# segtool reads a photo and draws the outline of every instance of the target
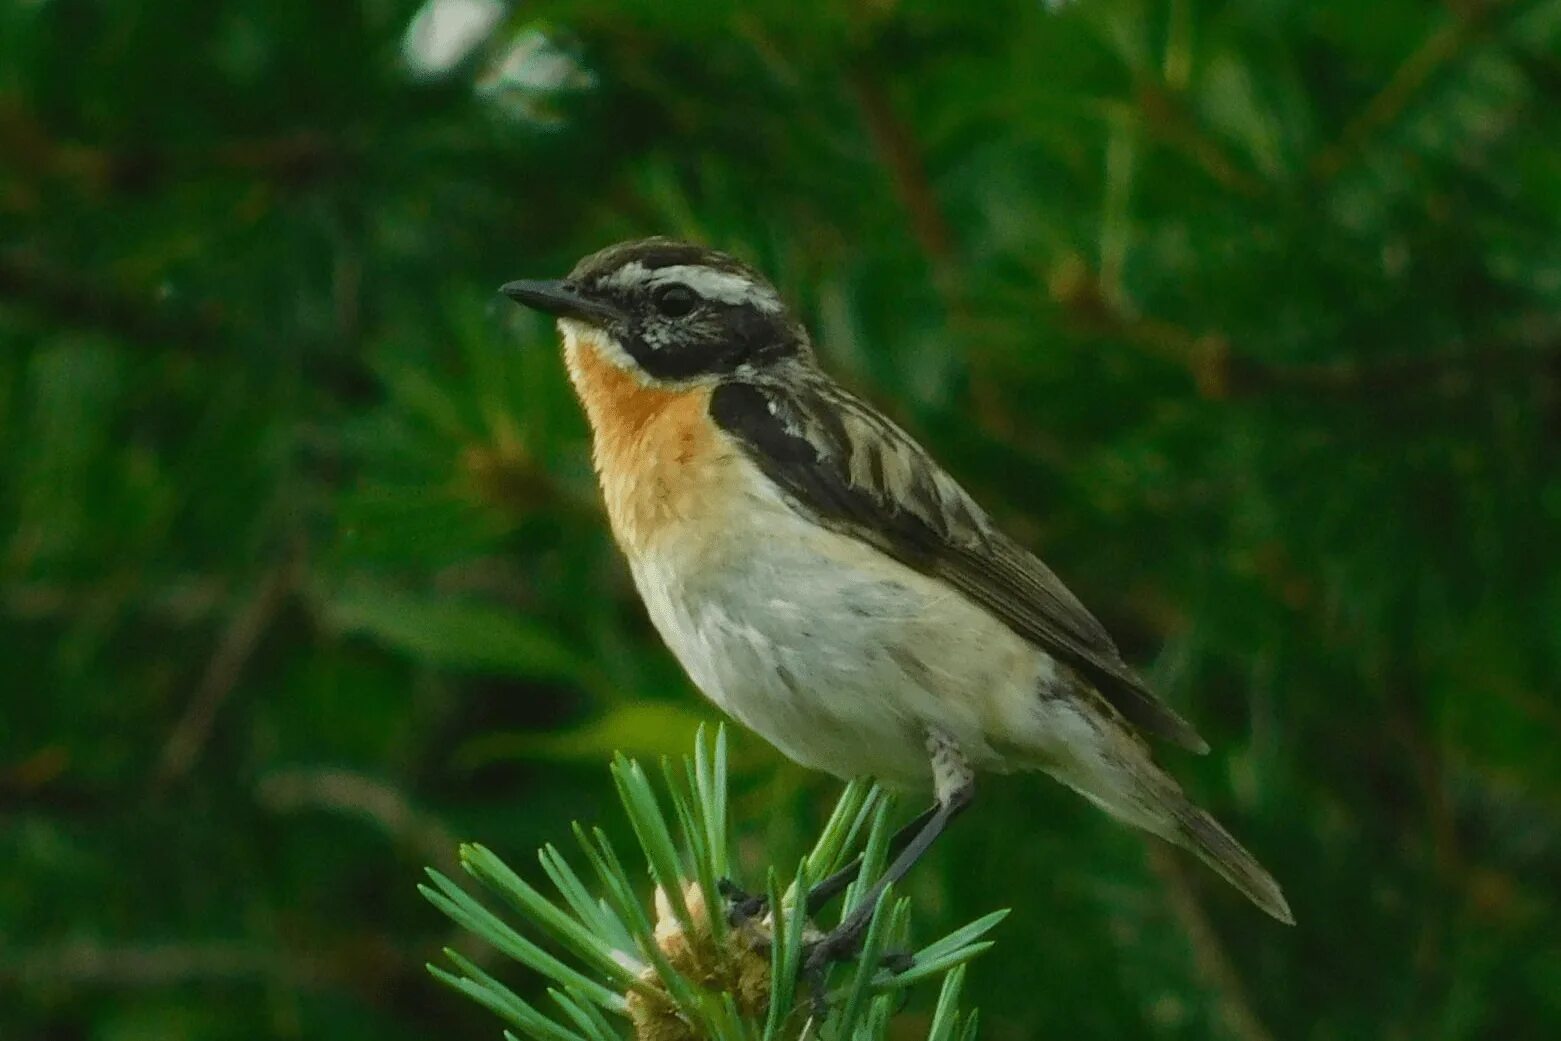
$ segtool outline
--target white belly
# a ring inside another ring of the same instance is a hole
[[[754,494],[739,514],[744,522],[700,525],[708,536],[667,539],[632,562],[633,574],[654,624],[699,688],[719,706],[801,764],[843,777],[868,774],[899,787],[926,788],[931,781],[924,736],[934,726],[957,742],[973,768],[1001,770],[1010,766],[985,736],[1013,732],[1016,714],[1032,726],[1042,687],[1056,675],[1050,659],[963,596],[844,536],[835,535],[804,521],[772,495]]]

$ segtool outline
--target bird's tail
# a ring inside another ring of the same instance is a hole
[[[1173,805],[1166,806],[1174,822],[1175,833],[1167,837],[1191,851],[1262,910],[1283,923],[1293,925],[1295,920],[1280,886],[1264,867],[1213,817],[1178,793]]]
[[[1145,757],[1125,771],[1119,759],[1109,783],[1097,772],[1088,775],[1053,769],[1052,774],[1117,818],[1188,849],[1267,914],[1286,924],[1294,924],[1294,917],[1278,883],[1260,863],[1212,816],[1188,800],[1176,782]]]

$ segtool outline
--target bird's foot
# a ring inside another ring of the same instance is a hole
[[[826,1011],[824,983],[828,968],[836,962],[852,960],[859,956],[868,921],[864,919],[857,921],[848,920],[831,932],[805,945],[801,974],[802,981],[809,995],[811,1007],[815,1019],[822,1019]],[[908,951],[897,950],[882,953],[877,964],[895,974],[903,973],[914,965],[914,957]]]
[[[716,883],[719,893],[727,900],[727,917],[730,924],[737,925],[763,917],[768,912],[768,900],[766,896],[749,894],[729,878],[722,878]]]
[[[853,960],[859,956],[869,919],[852,917],[830,932],[822,935],[809,931],[813,938],[805,940],[799,980],[809,996],[811,1009],[816,1019],[821,1019],[827,1011],[824,984],[829,967],[838,962]],[[727,903],[727,918],[732,925],[739,925],[761,919],[769,913],[768,897],[748,893],[729,878],[717,880],[717,889]],[[884,952],[878,959],[879,966],[896,975],[914,966],[914,957],[906,950]],[[760,947],[768,946],[768,937],[759,939]]]

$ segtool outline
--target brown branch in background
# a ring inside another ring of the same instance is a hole
[[[1179,152],[1224,189],[1249,198],[1256,198],[1266,193],[1267,185],[1239,167],[1186,109],[1179,97],[1168,92],[1158,82],[1139,85],[1135,94],[1136,108],[1130,108],[1117,102],[1112,106],[1121,109],[1154,140]]]
[[[1311,174],[1318,181],[1328,180],[1336,175],[1380,133],[1399,118],[1430,83],[1453,63],[1487,23],[1489,16],[1503,4],[1498,0],[1474,0],[1474,2],[1449,5],[1452,19],[1435,31],[1403,62],[1380,91],[1344,127],[1336,141],[1319,152],[1311,162]]]
[[[155,585],[145,584],[136,589],[133,606],[140,615],[160,625],[181,627],[205,623],[228,603],[227,583],[214,576],[191,574],[173,578]],[[72,584],[37,581],[0,583],[0,612],[21,620],[59,620],[102,609],[102,602],[110,596],[99,583]]]
[[[427,938],[356,934],[324,949],[301,949],[265,939],[125,942],[81,939],[29,947],[0,947],[0,983],[29,987],[155,988],[207,981],[259,982],[296,989],[353,987],[367,994],[385,994],[387,981],[416,970],[407,953],[427,948]],[[282,813],[314,808],[350,813],[368,820],[424,861],[452,875],[458,871],[455,838],[438,818],[414,808],[402,793],[377,779],[345,770],[302,768],[272,772],[259,782],[256,799],[269,810]],[[470,934],[455,928],[437,945],[451,946],[480,964],[492,963],[498,955]]]
[[[422,938],[360,935],[323,951],[295,949],[264,941],[246,940],[114,942],[95,939],[78,939],[30,948],[0,948],[0,983],[31,987],[144,989],[212,981],[227,982],[255,981],[302,991],[351,986],[366,994],[383,994],[389,981],[416,971],[415,960],[406,954],[424,946]]]
[[[1273,1035],[1253,1011],[1242,982],[1229,955],[1203,908],[1175,852],[1167,845],[1152,843],[1147,846],[1151,868],[1164,885],[1169,904],[1190,944],[1198,971],[1215,1000],[1217,1011],[1229,1035],[1237,1041],[1273,1041]]]
[[[274,771],[260,781],[256,795],[263,806],[275,812],[294,812],[306,809],[318,809],[351,814],[370,821],[391,838],[407,847],[423,861],[437,866],[449,875],[458,872],[457,842],[450,830],[437,818],[415,808],[403,792],[371,776],[350,770],[329,768],[298,768]]]
[[[1549,336],[1524,334],[1507,343],[1474,348],[1448,349],[1395,357],[1310,364],[1274,364],[1238,354],[1223,333],[1190,330],[1165,320],[1123,312],[1108,297],[1095,274],[1075,258],[1056,265],[1049,278],[1049,292],[1075,333],[1118,339],[1152,356],[1187,369],[1202,396],[1214,400],[1269,393],[1297,393],[1327,395],[1364,395],[1465,384],[1502,373],[1547,375],[1561,358],[1561,331]]]
[[[299,189],[347,173],[355,162],[354,148],[310,130],[297,130],[266,137],[236,139],[201,148],[150,145],[119,149],[59,139],[16,96],[0,95],[0,213],[30,214],[39,207],[46,182],[58,182],[88,195],[152,192],[199,177],[236,175],[286,189]],[[60,325],[101,331],[132,342],[200,348],[221,345],[228,337],[219,309],[179,307],[131,295],[99,275],[66,269],[14,247],[0,253],[0,305],[13,304],[36,311]]]
[[[209,738],[217,714],[230,695],[263,636],[295,587],[301,571],[301,563],[297,554],[290,554],[287,559],[270,570],[246,603],[236,612],[223,632],[198,686],[163,747],[153,779],[153,791],[161,791],[179,780],[193,767]]]
[[[1378,681],[1386,696],[1388,712],[1384,721],[1387,734],[1403,748],[1405,764],[1410,768],[1423,808],[1423,835],[1439,885],[1447,892],[1469,893],[1469,871],[1459,842],[1456,813],[1446,773],[1445,750],[1430,731],[1426,718],[1427,709],[1414,693],[1424,688],[1404,665],[1394,663]],[[1433,994],[1446,954],[1448,926],[1443,900],[1423,901],[1423,916],[1417,924],[1413,965],[1423,995]],[[1423,1034],[1432,1026],[1428,1020],[1422,1030],[1413,1032]],[[1412,826],[1409,819],[1404,820],[1406,831]]]
[[[46,179],[65,181],[86,192],[147,192],[194,177],[229,174],[258,178],[283,187],[301,188],[345,173],[354,162],[354,150],[313,130],[299,129],[263,137],[241,138],[198,149],[151,145],[119,149],[59,139],[15,96],[0,96],[0,168],[33,180]],[[13,198],[29,198],[25,181],[7,186]]]
[[[931,270],[933,281],[949,314],[951,328],[956,332],[969,329],[970,321],[955,251],[955,241],[951,226],[939,204],[912,130],[899,118],[883,86],[863,63],[847,69],[845,83],[859,110],[878,159],[887,172],[897,198],[909,221],[911,232]],[[1019,427],[1005,396],[997,391],[1001,381],[986,367],[982,353],[962,351],[971,366],[969,389],[975,406],[974,413],[982,427],[1001,438],[1011,438]]]
[[[1488,676],[1482,690],[1507,705],[1531,723],[1549,730],[1555,739],[1561,739],[1561,709],[1552,698],[1540,691],[1526,688],[1508,679]],[[1561,373],[1557,373],[1557,383],[1561,386]],[[1561,360],[1561,351],[1555,356]]]
[[[846,81],[881,161],[890,175],[895,193],[910,220],[912,234],[941,277],[953,258],[953,235],[948,222],[938,204],[913,135],[897,116],[882,85],[861,66],[847,71]]]
[[[436,816],[414,806],[404,792],[377,778],[355,771],[333,768],[306,767],[272,771],[260,780],[256,793],[259,804],[276,813],[287,813],[313,809],[348,814],[370,822],[423,863],[434,867],[450,877],[461,873],[457,839],[445,823]],[[480,966],[495,964],[502,954],[469,931],[454,926],[440,946],[450,947]],[[401,950],[415,949],[419,945],[403,944]]]
[[[94,940],[79,940],[23,951],[0,950],[0,979],[36,986],[100,986],[134,988],[166,986],[192,981],[262,979],[283,982],[290,985],[335,985],[343,975],[338,960],[241,941],[135,943],[111,943]]]
[[[65,272],[18,251],[0,252],[0,307],[11,303],[40,313],[49,320],[70,327],[100,331],[127,341],[161,346],[176,345],[188,348],[205,348],[219,345],[227,338],[216,309],[178,312],[153,302],[130,297],[93,275]]]
[[[1230,355],[1227,347],[1223,361],[1228,388],[1233,394],[1291,390],[1324,394],[1347,394],[1364,395],[1440,387],[1451,389],[1474,385],[1480,379],[1498,375],[1543,374],[1561,355],[1561,345],[1542,347],[1523,342],[1518,342],[1384,358],[1368,362],[1348,361],[1310,365],[1273,365]]]

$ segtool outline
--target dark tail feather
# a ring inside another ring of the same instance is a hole
[[[1094,730],[1100,742],[1095,745],[1081,744],[1071,756],[1037,764],[1042,769],[1118,819],[1188,849],[1269,915],[1286,924],[1294,924],[1294,918],[1279,885],[1246,849],[1206,812],[1191,803],[1175,780],[1153,763],[1144,747],[1123,729],[1098,723]]]
[[[1280,922],[1293,925],[1295,920],[1279,885],[1251,854],[1210,815],[1178,795],[1168,807],[1175,821],[1176,834],[1172,837],[1249,898],[1254,904]]]

